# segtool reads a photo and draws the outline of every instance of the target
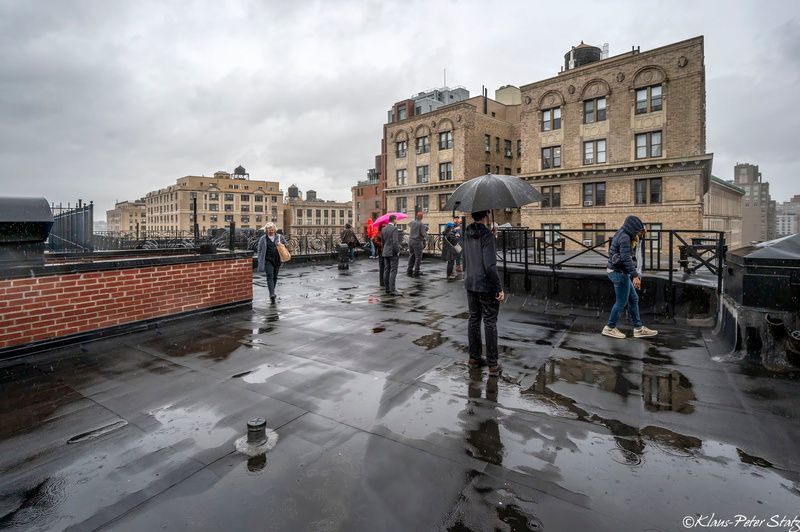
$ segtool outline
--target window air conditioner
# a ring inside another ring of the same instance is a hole
[[[593,201],[589,200],[588,201],[584,201],[584,207],[593,206]]]
[[[428,208],[427,207],[423,207],[422,210],[425,214],[426,213],[428,212]]]
[[[490,147],[486,147],[485,145],[485,152],[488,153],[491,151]]]
[[[584,239],[582,242],[584,246],[591,247],[593,243],[594,242],[590,239]]]

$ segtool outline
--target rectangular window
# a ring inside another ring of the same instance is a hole
[[[584,123],[587,124],[606,120],[606,97],[602,97],[596,99],[584,101]]]
[[[522,155],[522,142],[521,140],[517,140],[517,155],[518,157]]]
[[[652,178],[650,179],[641,179],[635,180],[635,204],[658,204],[662,203],[662,178]]]
[[[255,195],[254,196],[254,201],[257,202],[263,202],[264,196],[262,195],[257,194]]]
[[[606,141],[603,139],[584,142],[584,165],[597,164],[602,164],[606,162]]]
[[[500,139],[499,137],[495,137],[495,150],[498,154],[500,151]]]
[[[231,212],[235,209],[232,208],[235,207],[231,204],[225,204],[224,207],[224,211],[227,212]]]
[[[488,135],[484,135],[484,144],[485,152],[490,152],[491,148],[491,139],[490,135],[486,134]]]
[[[423,165],[425,166],[420,166],[416,167],[417,183],[429,183],[429,169],[428,165]]]
[[[210,222],[215,223],[219,222],[218,221],[218,216],[216,215],[210,215]]]
[[[229,193],[225,193],[227,194],[224,194],[224,201],[234,201],[234,195]]]
[[[249,212],[250,208],[250,205],[248,204],[242,204],[240,207],[241,212]]]
[[[224,220],[225,222],[229,222],[233,221],[233,215],[226,215],[224,216]]]
[[[583,223],[583,244],[587,246],[600,246],[606,241],[605,235],[606,223]]]
[[[429,207],[429,198],[426,194],[425,196],[416,196],[415,201],[415,208],[423,212],[427,212]]]
[[[491,165],[487,164],[485,166],[485,172],[486,174],[490,174],[491,172]]]
[[[209,204],[209,210],[213,212],[217,212],[218,210],[219,205],[217,204]]]
[[[297,217],[299,218],[303,218],[303,209],[297,209]]]
[[[504,174],[507,175],[512,175],[512,169],[507,167],[505,167],[504,170]]]
[[[662,236],[661,234],[662,228],[662,223],[647,223],[647,233],[645,239],[646,244],[645,252],[649,252],[651,249],[656,250],[660,249]]]
[[[542,131],[556,130],[561,128],[561,111],[560,106],[556,108],[547,109],[542,111]]]
[[[662,85],[657,85],[636,90],[636,114],[643,114],[649,112],[660,111],[662,108]]]
[[[542,169],[557,168],[561,166],[561,146],[556,146],[552,147],[542,148]]]
[[[407,149],[407,141],[400,141],[396,143],[396,156],[397,158],[401,158],[406,157]]]
[[[258,223],[262,222],[263,217],[261,216],[263,215],[256,215],[255,218],[255,222]]]
[[[241,217],[241,222],[245,223],[249,223],[250,219],[249,215],[244,215],[242,216]]]
[[[399,186],[403,186],[407,184],[407,170],[405,169],[400,169],[396,170],[396,184]]]
[[[277,202],[277,196],[271,196],[271,200],[273,203]]]
[[[213,201],[219,200],[219,193],[215,192],[211,192],[210,194],[209,192],[209,200],[215,200]]]
[[[606,191],[604,182],[598,183],[587,183],[583,184],[583,207],[602,206],[606,205]]]
[[[452,162],[448,162],[444,163],[439,163],[439,180],[441,181],[452,180]]]
[[[510,140],[504,140],[504,156],[507,158],[511,158],[513,157],[512,146],[512,141]]]
[[[406,119],[406,109],[403,105],[403,107],[398,108],[398,120],[402,120]]]
[[[407,197],[399,197],[397,198],[396,199],[396,211],[398,212],[405,213],[407,209]]]
[[[240,195],[240,201],[245,202],[249,202],[250,200],[250,198],[248,194],[244,194]]]
[[[430,150],[429,139],[428,135],[423,137],[416,138],[416,154],[422,154],[429,153]]]
[[[541,208],[549,208],[560,207],[560,185],[555,186],[544,186],[541,188],[541,192],[544,197],[543,201],[541,203]]]
[[[448,149],[452,149],[453,145],[453,135],[452,131],[448,131],[444,132],[439,132],[439,149],[441,150]]]
[[[549,244],[556,242],[562,239],[560,232],[561,224],[542,224],[541,226],[544,233],[545,242]]]
[[[635,136],[636,152],[636,159],[660,157],[662,156],[662,131],[656,131],[648,133],[638,134]]]
[[[438,195],[439,203],[439,210],[444,212],[446,204],[451,194],[449,193],[443,193],[445,194],[440,194]]]

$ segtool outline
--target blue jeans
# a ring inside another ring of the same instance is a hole
[[[613,281],[616,300],[612,308],[607,325],[612,328],[616,327],[620,314],[627,305],[628,309],[628,313],[635,327],[637,328],[642,326],[639,309],[639,298],[630,276],[624,273],[616,272],[611,272],[607,274],[612,283]]]

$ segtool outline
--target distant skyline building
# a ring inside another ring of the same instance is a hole
[[[211,176],[187,176],[177,179],[176,184],[150,192],[145,197],[148,230],[152,232],[169,232],[194,231],[193,200],[197,198],[198,229],[202,232],[209,230],[228,227],[231,221],[236,224],[236,228],[249,229],[258,229],[271,220],[280,228],[283,222],[283,212],[284,208],[283,193],[277,181],[251,180],[248,172],[240,165],[233,172],[217,171]]]
[[[138,199],[140,200],[116,202],[114,209],[106,211],[106,227],[105,231],[127,235],[135,235],[146,234],[147,230],[146,209],[146,203],[145,198]]]
[[[317,198],[316,191],[310,189],[306,193],[306,199],[302,199],[302,193],[294,183],[288,188],[283,221],[283,229],[287,235],[298,236],[314,236],[339,235],[346,223],[353,223],[353,213],[352,202],[339,202]]]
[[[800,232],[800,195],[794,195],[790,201],[784,202],[776,206],[776,236],[779,237],[795,234]]]
[[[734,184],[744,189],[745,193],[743,198],[742,217],[742,239],[744,243],[757,242],[771,240],[777,237],[775,215],[775,204],[771,199],[768,182],[764,181],[758,165],[747,163],[737,163],[734,168]]]

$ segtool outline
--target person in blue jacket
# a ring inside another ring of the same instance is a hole
[[[640,239],[644,237],[646,230],[643,221],[635,216],[629,214],[624,221],[623,225],[615,234],[611,242],[607,267],[607,273],[614,286],[615,296],[615,303],[612,308],[607,324],[602,331],[602,335],[621,339],[627,336],[616,327],[620,314],[627,305],[629,314],[634,326],[633,336],[637,338],[656,336],[657,331],[645,327],[642,322],[639,309],[639,297],[637,292],[641,287],[641,278],[637,267],[636,248]]]

